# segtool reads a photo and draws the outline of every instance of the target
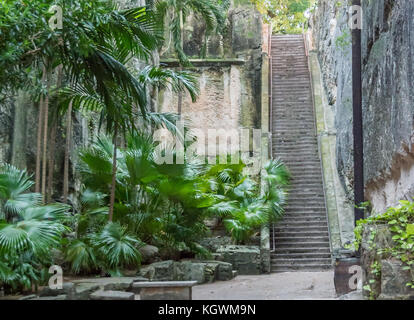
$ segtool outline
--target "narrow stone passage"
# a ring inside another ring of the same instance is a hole
[[[315,127],[315,121],[310,78],[304,41],[302,35],[282,35],[272,37],[272,131],[273,157],[282,159],[288,167],[292,174],[292,183],[285,215],[282,221],[271,228],[271,246],[273,250],[271,254],[272,272],[300,271],[317,271],[331,268],[331,257],[328,226],[324,194],[322,173]]]

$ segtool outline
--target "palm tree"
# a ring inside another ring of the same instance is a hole
[[[119,11],[115,5],[111,9],[93,20],[96,24],[91,26],[91,21],[87,19],[77,22],[76,29],[66,30],[62,37],[64,41],[60,42],[60,52],[65,65],[65,71],[69,76],[72,87],[80,86],[96,92],[92,95],[99,100],[101,105],[105,105],[106,111],[106,130],[113,133],[115,143],[118,132],[124,130],[132,123],[131,118],[132,105],[138,105],[144,117],[146,113],[146,94],[141,83],[137,81],[125,66],[132,57],[136,57],[147,60],[156,47],[160,39],[159,32],[159,27],[152,12],[143,7]],[[69,148],[71,137],[71,111],[73,103],[68,100],[66,105],[67,117],[67,141],[65,149],[63,202],[67,201],[68,192]],[[86,43],[88,47],[86,52],[79,50]],[[122,101],[116,96],[121,93],[126,100]],[[78,44],[78,39],[83,39],[85,43]],[[112,171],[116,172],[116,160]],[[113,207],[111,207],[110,220],[112,216]]]
[[[117,163],[117,150],[118,150],[117,137],[119,132],[125,137],[127,132],[133,132],[136,128],[137,119],[141,119],[147,122],[158,122],[172,129],[176,126],[168,119],[168,115],[150,113],[146,106],[135,111],[133,107],[135,102],[134,98],[128,95],[128,93],[115,86],[112,89],[113,99],[107,101],[96,92],[96,88],[92,83],[87,86],[81,86],[79,85],[63,90],[62,93],[75,109],[81,109],[100,112],[100,123],[105,123],[105,128],[107,133],[112,135],[113,152],[112,153],[112,166],[111,185],[109,209],[109,221],[112,221],[115,201],[115,194]],[[176,73],[170,70],[148,66],[141,70],[137,77],[132,79],[142,91],[144,100],[149,86],[161,87],[170,84],[174,90],[179,91],[185,88],[190,93],[191,97],[195,100],[198,94],[198,90],[194,76],[187,72]]]

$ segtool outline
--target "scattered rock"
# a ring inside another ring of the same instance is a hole
[[[144,264],[149,264],[160,261],[160,257],[159,250],[157,247],[150,245],[146,245],[139,249],[139,253],[140,252],[142,257],[142,261],[140,261]]]
[[[217,251],[221,246],[230,245],[232,244],[232,240],[230,237],[226,236],[220,236],[216,237],[206,238],[200,241],[200,245],[201,245],[213,253]]]

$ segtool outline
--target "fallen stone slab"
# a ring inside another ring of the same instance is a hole
[[[90,297],[91,300],[134,300],[135,298],[135,294],[131,292],[118,291],[110,290],[108,291],[100,290],[91,294]]]
[[[19,300],[31,300],[36,299],[40,296],[33,294],[31,295],[24,296],[18,299]]]
[[[132,285],[136,288],[140,288],[140,296],[141,300],[192,300],[192,287],[197,284],[197,281],[162,281],[158,282],[147,282],[135,283]]]

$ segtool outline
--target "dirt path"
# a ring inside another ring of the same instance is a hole
[[[231,281],[215,283],[197,286],[193,288],[193,299],[196,300],[314,300],[331,300],[336,298],[333,279],[334,275],[332,271],[326,272],[300,272],[278,273],[269,275],[253,276],[239,276]]]

